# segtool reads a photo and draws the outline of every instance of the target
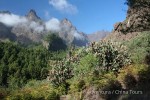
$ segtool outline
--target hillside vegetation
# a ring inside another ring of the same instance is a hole
[[[147,100],[149,92],[149,84],[148,86],[150,80],[148,75],[150,74],[149,64],[150,52],[150,32],[142,32],[136,37],[128,41],[123,42],[103,41],[92,43],[90,47],[84,48],[72,48],[68,53],[66,57],[62,57],[63,52],[60,54],[55,52],[51,53],[45,49],[45,50],[38,49],[38,47],[31,49],[24,48],[16,44],[12,43],[1,43],[0,49],[2,53],[0,54],[1,59],[1,63],[0,68],[1,73],[0,77],[1,81],[0,98],[4,98],[8,100],[58,100],[63,97],[60,95],[66,95],[65,98],[72,100],[72,98],[77,99],[91,99],[97,96],[104,99],[112,99],[112,95],[113,95],[113,99],[119,98],[123,98],[136,100],[137,96],[133,95],[118,95],[112,94],[111,95],[105,94],[100,94],[100,91],[125,90],[123,89],[129,90],[131,89],[135,91],[138,90],[143,92],[143,94],[138,96],[139,98]],[[92,91],[98,93],[94,95],[90,95]],[[59,56],[52,57],[57,54]]]
[[[126,20],[116,25],[114,31],[106,38],[100,41],[91,43],[85,47],[77,47],[74,45],[70,45],[67,47],[62,39],[58,36],[54,34],[50,34],[46,36],[44,42],[40,44],[31,44],[27,46],[22,45],[16,42],[9,41],[0,41],[0,100],[150,100],[150,84],[150,40],[149,5],[149,1],[145,0],[126,0],[129,7]],[[137,11],[138,7],[142,10]]]

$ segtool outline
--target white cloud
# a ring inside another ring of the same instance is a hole
[[[60,22],[59,20],[55,18],[51,18],[51,19],[45,22],[42,23],[44,24],[41,24],[38,22],[33,21],[29,20],[25,17],[19,16],[20,15],[10,14],[0,14],[0,22],[1,22],[7,26],[11,27],[21,25],[27,28],[29,28],[33,29],[34,33],[35,32],[41,33],[46,28],[47,31],[52,31],[59,32],[61,28],[60,27]]]
[[[0,14],[0,22],[1,22],[7,26],[11,27],[19,25],[22,25],[26,27],[26,28],[30,28],[37,32],[42,32],[44,30],[44,26],[39,24],[39,23],[33,21],[29,21],[26,17],[18,16],[20,15],[10,14]]]
[[[76,14],[78,10],[77,10],[76,6],[75,6],[71,4],[66,0],[49,0],[49,4],[51,5],[58,10],[62,12],[74,14],[75,12]]]
[[[61,24],[61,22],[56,18],[52,18],[49,20],[45,22],[44,21],[42,25],[41,23],[29,20],[25,17],[19,16],[20,15],[10,14],[0,14],[0,22],[1,22],[6,25],[11,27],[16,26],[16,27],[20,26],[24,26],[22,27],[29,29],[33,29],[34,32],[36,33],[36,32],[40,33],[46,30],[47,31],[62,32],[69,33],[67,34],[72,34],[75,38],[81,40],[85,38],[76,30],[72,30],[72,26],[69,25],[71,24]]]
[[[13,26],[18,24],[27,22],[27,19],[25,17],[21,17],[13,14],[0,14],[0,22],[1,22],[8,26]]]
[[[61,28],[60,27],[60,21],[58,20],[59,19],[53,18],[51,19],[45,23],[46,29],[49,31],[55,31],[59,32]]]
[[[73,30],[69,33],[73,34],[74,37],[79,40],[84,40],[84,38],[77,30]]]
[[[40,33],[41,32],[44,30],[44,26],[39,24],[39,23],[33,21],[29,23],[29,27],[31,28],[35,31]]]

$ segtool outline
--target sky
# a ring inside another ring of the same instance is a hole
[[[27,14],[28,13],[30,9],[34,9],[39,17],[43,20],[47,21],[48,20],[51,18],[56,18],[60,20],[66,18],[72,22],[72,23],[78,30],[88,34],[91,33],[98,31],[104,30],[108,31],[112,31],[113,27],[113,26],[116,22],[120,22],[124,20],[126,16],[127,6],[124,4],[125,0],[0,0],[0,11],[7,10],[15,14],[23,16]]]

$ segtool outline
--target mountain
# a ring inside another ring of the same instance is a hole
[[[67,19],[66,18],[64,19],[60,22],[61,30],[63,30],[59,32],[59,36],[63,39],[69,44],[74,44],[78,46],[83,46],[87,45],[88,41],[88,37],[84,34],[86,33],[80,32],[78,31],[75,26],[73,26],[71,22]]]
[[[10,28],[6,26],[2,23],[0,21],[0,40],[4,40],[7,39],[12,40],[16,40],[16,35],[11,32],[11,28]]]
[[[91,41],[89,42],[95,42],[99,41],[104,38],[111,33],[107,31],[97,31],[97,32],[90,34],[87,35],[89,40]]]
[[[36,22],[41,20],[40,17],[38,17],[35,10],[31,9],[27,15],[26,16],[29,20],[34,21]]]
[[[46,34],[46,31],[44,31],[44,25],[41,19],[40,20],[40,16],[39,18],[34,10],[30,10],[26,16],[23,18],[26,18],[27,21],[26,22],[22,22],[19,24],[12,26],[12,31],[11,29],[12,33],[13,33],[19,38],[16,40],[23,44],[29,44],[33,42],[38,42],[38,43],[42,41],[43,35]],[[40,28],[42,28],[41,32],[40,30],[39,32]]]
[[[33,43],[41,43],[43,42],[43,38],[49,33],[58,33],[60,37],[64,40],[67,45],[69,45],[73,44],[77,46],[85,46],[89,41],[87,37],[83,32],[79,32],[73,24],[67,19],[66,18],[60,21],[58,19],[54,18],[51,19],[47,21],[44,21],[37,15],[35,10],[31,9],[25,16],[22,16],[16,15],[8,11],[0,11],[0,21],[1,25],[0,30],[1,37],[0,38],[3,38],[5,33],[5,38],[8,38],[13,36],[8,36],[13,34],[16,39],[14,39],[14,40],[26,45]],[[3,33],[3,37],[2,35]]]

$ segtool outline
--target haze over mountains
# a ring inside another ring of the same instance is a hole
[[[103,32],[103,31],[88,35],[84,34],[86,33],[80,32],[78,31],[75,26],[73,26],[71,22],[67,19],[66,18],[62,20],[61,21],[56,18],[51,18],[51,19],[47,21],[43,21],[36,13],[34,10],[30,10],[25,16],[20,16],[12,13],[8,11],[1,11],[0,14],[0,38],[1,40],[8,39],[15,41],[17,41],[23,44],[29,44],[34,42],[39,43],[43,41],[43,37],[47,34],[51,32],[52,33],[58,33],[59,36],[64,40],[67,45],[74,44],[77,46],[83,46],[87,45],[90,41],[97,41],[105,37],[109,32]]]
[[[89,41],[93,42],[97,42],[104,38],[108,35],[110,34],[110,32],[103,30],[102,31],[98,31],[91,34],[89,34],[87,35],[89,40]]]

